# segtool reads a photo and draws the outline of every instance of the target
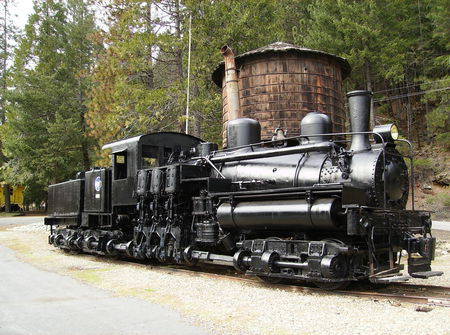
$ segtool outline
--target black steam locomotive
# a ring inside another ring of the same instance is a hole
[[[368,112],[372,93],[365,91],[353,91],[348,94],[352,133],[330,134],[331,122],[325,114],[311,112],[301,121],[301,135],[287,138],[281,132],[270,141],[260,142],[260,124],[254,119],[241,118],[228,122],[228,149],[219,150],[217,145],[189,135],[168,132],[143,135],[105,145],[104,149],[112,149],[112,167],[77,173],[77,179],[49,186],[49,215],[44,222],[52,227],[49,243],[60,248],[104,255],[124,254],[134,258],[190,265],[210,263],[233,267],[238,271],[272,282],[282,279],[305,280],[329,289],[340,288],[352,281],[366,279],[376,283],[407,279],[399,274],[403,267],[400,261],[403,249],[407,252],[409,276],[423,278],[442,274],[431,270],[430,265],[434,257],[435,239],[431,235],[430,212],[406,209],[409,186],[408,169],[401,154],[395,149],[399,133],[394,125],[377,126],[369,132]]]

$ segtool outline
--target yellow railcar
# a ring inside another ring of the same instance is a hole
[[[14,186],[10,185],[10,195],[11,211],[18,211],[23,210],[23,206],[24,192],[25,187],[20,185]],[[4,211],[5,209],[5,199],[4,188],[5,184],[0,184],[0,211]]]

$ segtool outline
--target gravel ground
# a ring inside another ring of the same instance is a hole
[[[21,225],[16,227],[10,228],[10,230],[20,232],[29,232],[33,233],[38,232],[49,232],[50,230],[49,226],[46,226],[41,223],[32,223],[34,224]]]
[[[152,301],[179,311],[193,323],[206,328],[215,334],[364,334],[450,334],[450,308],[435,307],[428,313],[415,311],[415,305],[386,300],[377,300],[339,296],[331,293],[318,294],[269,289],[246,282],[234,281],[208,277],[194,277],[181,273],[166,272],[163,267],[155,268],[87,255],[67,254],[48,245],[46,228],[31,225],[0,231],[0,243],[13,249],[21,259],[42,268],[74,277],[119,295],[134,296]],[[435,263],[433,269],[446,271],[445,276],[427,281],[431,284],[450,286],[450,254],[443,251],[450,250],[448,241],[440,244],[439,249],[440,254]]]

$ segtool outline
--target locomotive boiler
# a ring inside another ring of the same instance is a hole
[[[383,282],[406,280],[410,277],[425,278],[443,274],[430,269],[434,258],[435,240],[431,235],[430,212],[406,209],[411,179],[403,156],[396,147],[400,141],[410,145],[408,141],[399,139],[396,125],[380,125],[369,131],[370,91],[354,91],[347,94],[351,127],[351,132],[330,132],[333,126],[329,116],[311,111],[300,121],[300,134],[289,136],[281,129],[274,130],[272,139],[261,141],[261,123],[250,118],[227,119],[227,147],[219,151],[217,145],[189,135],[168,132],[143,135],[105,145],[104,149],[112,150],[112,166],[78,173],[75,180],[49,186],[49,214],[44,223],[52,227],[48,242],[59,248],[103,255],[124,255],[135,258],[194,266],[204,263],[233,267],[236,271],[274,282],[284,279],[308,281],[327,289],[342,288],[351,281],[364,280]],[[402,276],[401,256],[406,250],[409,276]],[[233,86],[234,68],[225,64],[229,82]],[[238,88],[230,87],[229,96],[237,94]],[[240,107],[234,100],[230,105]],[[239,116],[239,109],[232,114]]]

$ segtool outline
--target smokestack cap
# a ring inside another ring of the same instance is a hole
[[[370,91],[364,90],[353,90],[355,91],[351,91],[346,94],[347,98],[353,97],[354,96],[367,95],[371,96],[374,94]]]

